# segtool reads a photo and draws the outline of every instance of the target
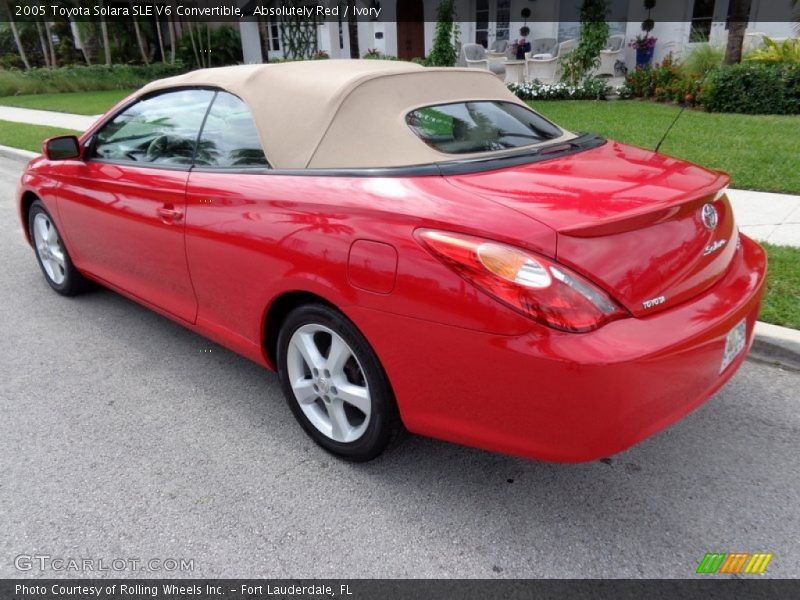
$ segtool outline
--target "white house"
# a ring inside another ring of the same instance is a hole
[[[526,25],[531,29],[528,39],[555,38],[561,41],[579,36],[579,0],[456,0],[462,43],[479,43],[489,46],[496,40],[513,40],[520,37],[520,29]],[[436,8],[441,0],[357,0],[359,5],[381,7],[380,20],[358,22],[358,47],[362,55],[369,49],[404,59],[426,56],[432,48],[436,23]],[[727,22],[730,0],[658,0],[649,17],[656,23],[651,35],[658,39],[655,58],[660,61],[669,51],[684,55],[695,43],[706,42],[723,45],[727,38]],[[796,35],[791,18],[791,0],[752,0],[747,31],[782,38]],[[629,41],[641,32],[641,23],[648,15],[642,0],[609,0],[611,33],[624,33]],[[318,46],[333,58],[351,57],[348,22],[328,21],[318,26]],[[240,24],[246,62],[260,62],[262,54],[257,24],[244,22]],[[277,24],[270,23],[270,53],[281,55],[282,45]],[[626,62],[630,66],[636,63],[633,49],[626,49]],[[521,16],[526,7],[532,14],[526,19]],[[340,3],[334,0],[325,3],[332,6]]]

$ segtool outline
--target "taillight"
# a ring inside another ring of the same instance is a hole
[[[416,232],[418,239],[439,259],[472,284],[521,313],[551,327],[567,331],[580,332],[593,330],[610,321],[627,316],[626,312],[591,282],[556,262],[515,247],[472,236],[448,232],[423,229]]]

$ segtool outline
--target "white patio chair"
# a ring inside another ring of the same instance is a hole
[[[615,65],[618,60],[624,60],[624,52],[625,34],[617,34],[609,37],[605,48],[600,51],[600,63],[596,71],[597,75],[606,75],[615,76]]]
[[[551,82],[560,78],[564,58],[577,47],[577,41],[574,39],[563,41],[557,45],[555,54],[546,53],[532,54],[530,58],[526,61],[527,75],[527,80],[537,79],[545,83]]]
[[[509,45],[507,40],[495,40],[492,44],[487,52],[487,55],[490,60],[502,60],[506,58],[506,53]]]
[[[465,62],[468,68],[474,68],[487,70],[499,76],[504,76],[505,72],[505,66],[501,60],[491,60],[487,55],[486,49],[480,44],[464,44],[462,50]]]

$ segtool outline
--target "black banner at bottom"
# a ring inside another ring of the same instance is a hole
[[[800,580],[731,579],[663,580],[371,580],[356,579],[274,580],[198,579],[152,580],[138,579],[123,580],[87,579],[2,579],[0,583],[0,600],[150,600],[154,598],[168,600],[320,600],[331,598],[346,600],[427,600],[449,600],[534,599],[539,600],[612,598],[621,600],[647,598],[693,599],[800,598]]]

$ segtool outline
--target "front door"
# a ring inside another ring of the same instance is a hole
[[[475,0],[475,42],[489,49],[496,40],[509,40],[511,36],[510,28],[511,16],[511,0]]]
[[[156,307],[192,323],[196,317],[197,303],[189,275],[185,246],[186,187],[201,123],[214,94],[211,90],[186,89],[149,97],[123,110],[106,123],[95,135],[84,161],[70,161],[64,165],[58,203],[59,213],[78,267]]]
[[[410,60],[414,58],[424,58],[425,54],[424,25],[424,0],[397,0],[397,14],[398,58],[405,60]]]

